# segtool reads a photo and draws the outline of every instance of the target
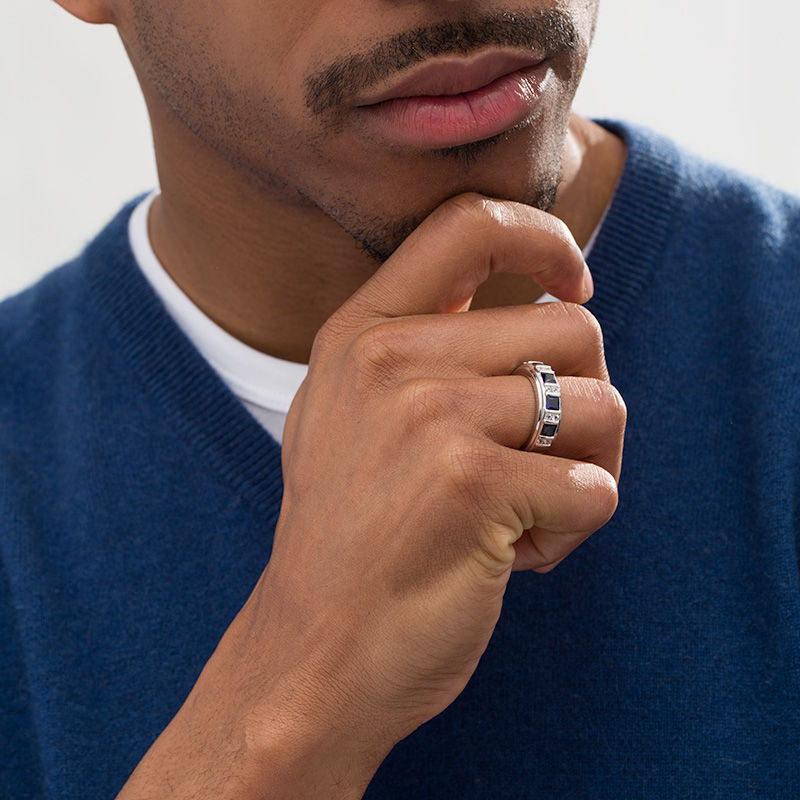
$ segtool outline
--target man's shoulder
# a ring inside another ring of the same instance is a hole
[[[26,352],[45,344],[54,345],[53,327],[57,326],[82,290],[84,277],[83,260],[80,256],[55,268],[31,286],[0,302],[0,368],[6,368],[11,362],[25,357]]]
[[[56,267],[35,283],[15,295],[0,301],[0,371],[4,372],[10,367],[19,367],[35,353],[38,360],[63,345],[64,337],[76,332],[76,328],[89,326],[93,320],[92,285],[93,273],[114,268],[114,264],[131,258],[127,235],[127,222],[136,200],[122,208],[78,256]]]
[[[60,355],[72,349],[69,341],[75,338],[76,325],[82,312],[88,318],[88,305],[85,300],[85,265],[81,256],[56,268],[30,287],[0,303],[0,382],[5,388],[0,399],[0,428],[5,445],[10,445],[25,430],[31,432],[33,421],[42,422],[52,415],[43,412],[51,409],[48,402],[55,395],[59,377],[63,372]]]
[[[700,223],[707,227],[713,224],[715,235],[734,246],[751,239],[753,233],[757,231],[759,247],[771,251],[783,251],[783,255],[796,259],[798,251],[797,244],[800,231],[800,197],[776,187],[760,179],[687,151],[682,151],[684,195],[688,214],[697,214]]]
[[[108,276],[131,256],[127,238],[127,221],[132,205],[123,208],[79,256],[53,270],[27,289],[0,302],[0,383],[5,388],[0,397],[0,427],[6,448],[22,435],[33,436],[37,430],[58,424],[59,406],[70,393],[64,390],[82,385],[90,371],[100,369],[106,353],[112,349],[98,288],[100,274],[107,282],[114,283]]]
[[[669,173],[672,182],[665,182],[672,192],[671,241],[678,246],[703,244],[702,251],[742,258],[760,257],[780,261],[783,265],[800,264],[800,197],[770,185],[764,181],[695,153],[663,135],[642,127],[620,122],[602,122],[605,126],[622,137],[628,145],[632,169],[640,172],[642,202],[660,202],[658,178]]]
[[[800,214],[800,196],[775,187],[761,179],[697,153],[667,136],[643,126],[615,120],[600,120],[600,124],[621,137],[639,164],[644,161],[661,166],[666,170],[674,170],[679,180],[679,189],[690,199],[695,198],[707,205],[713,205],[722,212],[736,213],[738,203],[746,208],[756,206],[783,211],[795,215]]]

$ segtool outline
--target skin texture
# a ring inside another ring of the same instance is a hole
[[[569,300],[583,297],[585,266],[570,233],[557,219],[527,206],[466,194],[442,204],[325,324],[315,339],[309,373],[287,417],[283,451],[285,491],[271,559],[257,587],[213,655],[187,701],[131,777],[119,798],[174,797],[359,797],[391,746],[453,702],[473,673],[497,622],[511,569],[548,571],[612,516],[616,504],[625,417],[625,404],[608,381],[599,326],[581,306],[570,303],[457,312],[491,271],[530,274],[549,290]],[[518,451],[530,428],[532,395],[526,379],[508,374],[528,354],[532,340],[561,377],[568,417],[549,454]]]
[[[575,118],[564,146],[572,99],[585,62],[596,13],[595,2],[497,4],[457,2],[406,3],[320,2],[154,2],[147,0],[64,3],[90,19],[115,21],[143,88],[153,124],[162,195],[151,212],[151,234],[157,255],[175,280],[208,315],[243,341],[276,356],[306,362],[318,327],[375,271],[376,263],[357,240],[370,239],[372,249],[390,252],[421,220],[446,199],[466,190],[547,207],[564,167],[554,212],[567,222],[581,246],[588,239],[611,194],[624,154],[622,143],[598,127]],[[349,68],[341,82],[343,102],[316,115],[307,102],[309,82],[346,59],[374,60],[383,66],[382,81],[399,74],[392,43],[403,36],[426,52],[440,51],[453,57],[517,40],[496,18],[503,12],[517,13],[552,51],[554,84],[527,124],[508,134],[447,153],[395,148],[364,134],[362,120],[345,88],[362,85],[364,69]],[[528,279],[502,277],[482,288],[474,304],[491,306],[534,299],[542,291]],[[554,36],[549,25],[536,20],[547,14],[570,18],[570,33]],[[495,20],[483,32],[479,22]]]
[[[275,356],[309,362],[309,374],[289,412],[283,446],[285,493],[271,558],[250,598],[221,641],[182,708],[137,767],[119,798],[358,798],[393,745],[453,702],[473,673],[500,615],[506,583],[512,569],[550,570],[611,517],[616,506],[626,406],[608,380],[599,325],[581,306],[593,289],[581,251],[608,203],[624,159],[624,147],[613,136],[569,111],[593,33],[597,8],[594,0],[498,3],[456,2],[188,0],[58,0],[85,21],[115,23],[137,73],[151,114],[162,192],[149,217],[151,238],[164,267],[202,309],[236,337]],[[549,58],[549,84],[527,119],[502,135],[442,151],[400,146],[367,132],[357,99],[430,58],[462,59],[484,49],[525,45]],[[529,357],[551,363],[562,381],[563,427],[548,453],[521,453],[535,410],[528,380],[509,373]],[[544,289],[566,303],[527,306]]]

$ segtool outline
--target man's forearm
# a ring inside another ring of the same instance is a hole
[[[296,722],[282,713],[259,712],[258,719],[276,718],[275,725],[265,726],[259,721],[254,729],[248,731],[246,724],[234,729],[192,718],[195,702],[191,695],[187,703],[146,754],[118,796],[117,800],[152,800],[168,798],[179,800],[315,800],[359,800],[382,760],[382,754],[358,752],[351,740],[336,733],[334,722],[319,719],[316,728],[301,719],[307,715],[297,715]],[[218,740],[219,733],[224,730],[224,740]]]

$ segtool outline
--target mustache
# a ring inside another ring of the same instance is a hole
[[[397,34],[379,43],[363,54],[353,54],[338,58],[329,65],[308,77],[305,82],[305,103],[314,115],[321,115],[338,106],[346,99],[371,88],[393,74],[431,57],[450,54],[465,55],[488,46],[512,47],[531,50],[544,57],[575,48],[579,40],[576,24],[569,13],[559,8],[529,12],[500,12],[474,19],[466,18],[423,27]]]

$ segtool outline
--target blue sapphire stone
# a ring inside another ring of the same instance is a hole
[[[546,437],[554,437],[558,430],[558,424],[544,424],[541,430],[540,435]]]
[[[550,410],[555,411],[560,410],[560,397],[557,395],[546,395],[546,410]]]
[[[557,380],[554,373],[550,372],[541,372],[542,378],[544,383],[556,384]]]

